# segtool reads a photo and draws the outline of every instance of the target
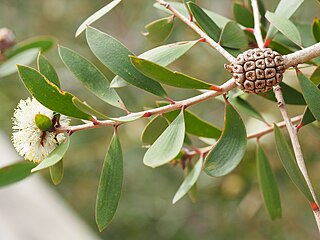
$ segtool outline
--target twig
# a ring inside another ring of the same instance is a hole
[[[138,116],[142,115],[148,117],[152,115],[161,114],[179,109],[181,109],[183,106],[186,107],[199,103],[218,96],[223,94],[227,92],[236,87],[236,84],[233,78],[232,78],[220,86],[221,91],[209,91],[194,97],[180,101],[178,101],[173,104],[149,110],[133,113],[130,114],[130,116]],[[65,127],[59,127],[55,129],[55,133],[73,132],[72,133],[82,130],[97,128],[104,126],[112,126],[117,125],[120,123],[112,120],[98,121],[98,120],[93,123],[89,123],[80,125]]]
[[[317,201],[316,196],[309,178],[302,153],[297,133],[297,127],[294,126],[289,117],[286,107],[281,88],[279,85],[278,85],[273,88],[278,104],[279,108],[284,120],[289,133],[294,152],[298,166],[304,177],[310,190],[311,194],[312,194],[314,203],[317,205],[313,210],[314,215],[316,220],[319,231],[320,231],[320,220],[319,205]]]
[[[251,2],[253,11],[254,21],[254,35],[255,37],[259,48],[262,49],[264,48],[264,42],[262,37],[261,28],[260,29],[261,24],[260,19],[260,15],[258,7],[257,0],[252,0]]]
[[[295,66],[301,63],[304,63],[312,59],[320,56],[320,43],[318,43],[311,46],[295,52],[287,55],[283,56],[284,60],[284,67],[287,68],[292,67],[290,66]]]
[[[175,9],[174,8],[170,6],[170,4],[165,1],[161,0],[155,0],[161,5],[162,5],[173,13],[173,15],[181,20],[197,33],[200,37],[204,39],[210,46],[214,48],[220,53],[231,63],[235,61],[235,58],[230,54],[220,45],[211,38],[204,32],[193,22],[188,19]]]

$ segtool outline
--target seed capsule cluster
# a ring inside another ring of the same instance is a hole
[[[282,56],[278,53],[269,48],[263,49],[256,48],[254,49],[250,49],[238,55],[235,62],[226,67],[233,75],[233,77],[241,90],[248,93],[253,93],[257,94],[266,92],[272,89],[272,87],[278,84],[282,81],[283,77],[284,70],[284,61]]]

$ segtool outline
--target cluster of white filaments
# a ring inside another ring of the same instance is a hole
[[[13,120],[13,130],[12,141],[15,148],[18,153],[27,160],[39,163],[49,155],[65,138],[63,134],[57,134],[53,132],[44,132],[37,127],[35,122],[35,118],[36,114],[40,114],[45,115],[51,119],[53,118],[54,112],[40,104],[36,99],[32,98],[32,99],[29,98],[25,100],[20,100],[19,104],[15,110],[12,120]],[[65,127],[69,125],[70,119],[65,116],[61,115],[59,121],[60,125]]]

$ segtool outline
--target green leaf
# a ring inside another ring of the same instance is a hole
[[[300,6],[303,2],[305,0],[281,0],[277,7],[275,11],[275,14],[284,18],[289,19],[293,14]],[[267,38],[271,38],[276,34],[277,30],[274,26],[271,25],[268,30],[266,39]]]
[[[266,16],[266,17],[270,23],[274,26],[283,34],[289,39],[296,44],[300,46],[301,46],[302,41],[301,38],[299,31],[295,25],[288,19],[281,15],[267,11]]]
[[[306,103],[303,96],[300,92],[288,85],[283,82],[282,81],[279,85],[281,86],[284,97],[286,104],[299,105],[306,105]],[[277,101],[273,92],[274,91],[268,91],[268,92],[260,94],[257,96],[261,96],[267,99],[272,101],[277,102]]]
[[[43,53],[47,51],[53,47],[55,42],[55,39],[49,36],[38,36],[38,37],[27,39],[16,44],[14,48],[10,51],[6,52],[6,58],[10,58],[18,54],[26,51],[27,50],[34,49],[38,49],[37,51],[38,53],[40,48],[41,53]]]
[[[198,40],[194,41],[186,41],[173,43],[161,46],[158,47],[147,51],[139,55],[138,57],[141,58],[151,61],[160,65],[164,67],[172,63],[178,59],[182,56],[188,51],[197,43],[198,43]]]
[[[238,24],[232,21],[229,21],[225,26],[222,31],[219,42],[220,42],[221,46],[230,48],[235,49],[243,49],[247,48],[248,44],[246,36],[242,29],[238,26]]]
[[[86,28],[88,26],[102,17],[116,6],[122,1],[120,0],[114,0],[99,10],[97,11],[85,20],[79,27],[76,32],[75,37],[79,36]]]
[[[176,118],[150,147],[145,154],[143,161],[145,165],[152,167],[157,167],[167,163],[176,157],[182,148],[185,134],[185,126],[183,110],[181,110],[180,114]]]
[[[183,3],[186,4],[189,2],[194,3],[197,1],[195,0],[183,0]]]
[[[74,74],[76,78],[80,80],[88,90],[89,90],[98,97],[104,101],[116,107],[121,108],[120,102],[122,101],[114,89],[110,89],[109,82],[107,79],[99,69],[89,61],[74,51],[70,49],[65,47],[59,46],[59,53],[60,57],[69,70]]]
[[[182,198],[185,194],[189,192],[189,191],[194,185],[199,177],[202,170],[203,161],[203,157],[201,155],[199,159],[197,162],[194,167],[187,176],[184,180],[182,184],[180,186],[173,199],[172,203],[174,204]]]
[[[313,198],[311,193],[305,180],[298,166],[295,158],[292,151],[289,146],[283,134],[279,128],[275,125],[274,124],[275,141],[278,154],[281,161],[287,173],[293,182],[303,194],[310,202],[313,202]]]
[[[42,131],[47,131],[51,130],[53,126],[52,127],[52,122],[50,118],[45,115],[39,113],[35,115],[35,123],[38,128]]]
[[[316,41],[316,42],[320,42],[320,20],[319,18],[315,18],[313,22],[312,29],[313,35]]]
[[[262,148],[258,145],[257,148],[257,163],[258,177],[260,186],[260,190],[267,210],[272,220],[274,220],[278,218],[281,218],[281,206],[279,190],[276,180],[276,179],[272,171],[269,161]]]
[[[288,47],[288,45],[284,44],[284,43],[273,40],[272,41],[269,45],[270,48],[279,53],[283,55],[286,55],[290,53],[294,53],[292,52],[296,51]]]
[[[306,24],[295,22],[294,23],[299,31],[301,38],[302,42],[302,46],[304,47],[308,47],[315,44],[316,42],[313,35],[312,30],[312,26],[310,24]]]
[[[121,77],[117,75],[117,76],[114,77],[110,84],[110,88],[120,88],[125,87],[129,85],[129,83],[121,78]]]
[[[165,67],[175,61],[183,55],[195,45],[199,41],[195,40],[197,41],[186,41],[174,43],[157,47],[141,54],[138,57],[151,61]],[[110,85],[110,87],[115,88],[123,87],[128,85],[128,83],[120,77],[116,76],[112,81]]]
[[[219,140],[215,146],[208,154],[205,160],[204,169],[206,173],[210,176],[216,177],[223,176],[229,173],[236,168],[242,159],[245,153],[246,146],[247,140],[247,136],[245,126],[242,120],[237,112],[231,104],[227,103],[225,110],[225,124],[223,132]]]
[[[319,85],[320,83],[320,66],[318,66],[312,74],[310,78],[310,79],[315,85]]]
[[[309,107],[306,107],[305,111],[304,112],[303,117],[301,122],[302,126],[308,125],[309,124],[315,121],[316,120],[314,116],[310,110]]]
[[[221,28],[223,28],[226,24],[226,23],[230,21],[231,20],[227,18],[212,11],[205,9],[203,9],[208,16]],[[189,17],[189,13],[187,9],[183,3],[169,1],[165,1],[168,2],[170,6],[171,6],[182,14],[186,17],[188,18]],[[171,15],[172,13],[162,5],[158,3],[156,3],[155,2],[154,7],[167,13]]]
[[[266,121],[260,113],[250,104],[239,96],[237,97],[233,97],[229,98],[230,103],[232,103],[239,111],[244,113],[250,116],[263,122],[267,123]]]
[[[243,26],[249,28],[254,28],[254,20],[252,11],[251,11],[240,3],[235,2],[233,6],[233,13],[236,21]]]
[[[19,181],[31,175],[31,169],[35,167],[36,163],[31,162],[27,161],[20,161],[22,162],[15,163],[11,165],[0,168],[0,187],[8,185]]]
[[[25,51],[15,55],[7,60],[0,64],[0,78],[2,78],[17,72],[17,64],[21,64],[26,65],[30,64],[36,59],[39,52],[39,49],[35,48],[33,49],[29,49]]]
[[[319,121],[320,121],[320,104],[319,106],[320,98],[320,89],[315,85],[307,78],[306,78],[302,72],[298,71],[297,75],[298,75],[299,82],[303,93],[303,95],[308,105],[308,106],[316,119]]]
[[[45,169],[54,165],[60,161],[63,157],[67,151],[69,147],[70,143],[70,137],[66,135],[66,139],[59,145],[41,162],[36,167],[31,170],[32,173],[37,171]]]
[[[215,41],[217,42],[219,39],[221,32],[221,30],[213,20],[208,16],[204,10],[194,3],[190,2],[189,1],[188,5],[194,17],[199,25],[208,35],[210,37]]]
[[[96,29],[89,27],[86,32],[88,44],[93,53],[97,56],[97,58],[113,72],[121,77],[128,82],[135,86],[145,90],[156,95],[163,97],[167,96],[164,90],[159,83],[147,77],[142,74],[132,66],[131,62],[128,56],[133,54],[124,45],[114,38]]]
[[[123,179],[123,159],[121,147],[117,134],[115,133],[112,139],[106,156],[103,165],[100,178],[96,202],[95,214],[96,222],[100,231],[102,231],[109,225],[113,218],[115,214],[120,199]]]
[[[165,119],[165,118],[159,115],[159,116],[154,117],[145,127],[143,131],[141,137],[141,142],[142,140],[143,144],[147,144],[149,145],[153,144],[156,140],[161,134],[168,126],[168,122]]]
[[[75,106],[76,107],[83,112],[88,114],[92,116],[99,117],[103,119],[109,119],[109,117],[92,108],[90,105],[85,102],[83,102],[76,97],[74,97],[73,96],[72,101]]]
[[[64,92],[51,82],[43,75],[36,70],[27,66],[18,65],[18,71],[21,79],[26,87],[29,91],[41,104],[54,111],[71,117],[83,119],[87,120],[91,120],[92,118],[91,116],[81,111],[75,107],[72,101],[73,95],[67,92]]]
[[[134,66],[138,70],[143,74],[148,77],[157,81],[164,84],[180,88],[197,89],[210,89],[212,85],[203,81],[197,79],[175,71],[172,71],[168,69],[150,61],[141,58],[130,56],[131,61]]]
[[[52,182],[56,185],[60,184],[63,178],[64,173],[63,160],[62,158],[61,160],[54,165],[50,167],[49,166],[50,175]]]
[[[44,75],[50,82],[54,84],[59,88],[61,87],[60,84],[59,78],[56,71],[55,70],[48,60],[40,53],[39,54],[37,60],[38,69],[40,73]]]
[[[152,22],[146,25],[145,28],[148,31],[142,34],[145,36],[149,41],[150,41],[154,43],[161,43],[165,41],[170,35],[172,31],[174,24],[174,18],[173,16],[169,16],[171,17],[162,18]]]
[[[187,133],[200,137],[218,139],[221,135],[221,130],[200,118],[189,110],[184,110],[184,114],[185,128]],[[179,114],[179,110],[174,111],[170,112],[164,114],[166,118],[169,122],[172,122]],[[157,102],[158,107],[159,106],[163,106],[169,104],[166,102]]]

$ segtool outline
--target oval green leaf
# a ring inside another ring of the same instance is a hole
[[[254,28],[254,20],[252,11],[250,10],[246,7],[241,4],[242,3],[235,2],[233,6],[233,13],[236,21],[243,26],[249,28]]]
[[[81,55],[70,49],[65,47],[59,46],[59,53],[60,57],[66,66],[75,76],[79,80],[83,83],[85,87],[98,97],[111,105],[116,107],[121,108],[120,102],[122,101],[114,89],[110,88],[109,82],[102,72],[98,68],[85,58],[81,56]]]
[[[31,175],[31,169],[35,167],[36,163],[31,162],[27,161],[20,161],[22,162],[15,163],[11,165],[0,168],[0,187],[8,185],[19,181]]]
[[[185,128],[187,133],[200,137],[218,139],[221,135],[221,130],[202,119],[190,111],[188,110],[184,110],[184,114]],[[174,111],[170,112],[164,114],[165,118],[170,122],[172,122],[179,114],[179,110]],[[168,104],[169,103],[165,102],[158,101],[157,104],[159,106],[163,106]]]
[[[174,204],[182,198],[185,194],[189,192],[189,191],[194,185],[198,179],[202,170],[203,162],[203,158],[201,155],[199,159],[197,162],[194,166],[193,168],[186,177],[180,186],[173,199],[172,203]]]
[[[143,143],[144,144],[149,145],[153,144],[156,140],[161,134],[168,126],[168,123],[165,118],[159,115],[159,116],[154,117],[145,127],[143,131],[141,136],[141,140]]]
[[[300,6],[303,2],[305,0],[281,0],[277,6],[276,11],[275,9],[275,14],[279,15],[277,16],[281,16],[284,18],[289,19],[293,14]],[[266,39],[267,38],[271,38],[276,34],[277,30],[273,25],[271,25],[268,30]]]
[[[266,16],[266,17],[270,23],[274,26],[283,34],[289,39],[293,42],[299,46],[301,46],[301,37],[298,29],[297,28],[290,20],[283,16],[278,14],[267,11]]]
[[[189,8],[194,17],[199,25],[204,31],[204,32],[208,34],[208,36],[212,38],[213,40],[217,42],[219,39],[221,32],[221,30],[215,22],[208,16],[204,10],[194,3],[190,2],[189,1],[188,6]]]
[[[120,0],[115,0],[111,2],[110,3],[99,10],[86,19],[79,27],[76,32],[75,37],[79,36],[86,28],[88,26],[102,17],[116,6],[122,1]]]
[[[320,100],[320,89],[307,78],[304,75],[301,71],[298,71],[297,75],[298,75],[299,82],[303,93],[303,95],[307,103],[309,108],[314,116],[319,122],[320,120],[320,104],[319,106]]]
[[[54,166],[49,167],[50,175],[52,182],[56,185],[60,184],[63,178],[64,173],[63,160],[62,158],[60,161],[53,165]]]
[[[247,48],[248,44],[248,42],[245,34],[238,24],[232,21],[229,21],[225,26],[222,31],[219,42],[221,46],[230,48],[235,49],[243,49]]]
[[[316,41],[316,42],[320,42],[320,20],[319,18],[315,18],[313,22],[312,29],[313,35]]]
[[[275,140],[277,152],[280,159],[287,173],[292,181],[309,201],[313,203],[313,198],[311,193],[305,180],[299,168],[295,158],[292,151],[287,142],[283,134],[279,128],[278,126],[274,125]]]
[[[99,185],[97,194],[96,203],[95,214],[96,222],[100,231],[102,231],[109,225],[113,218],[117,209],[121,194],[122,185],[123,179],[123,159],[121,147],[117,134],[115,133],[112,139],[107,152],[103,165],[100,177]]]
[[[10,58],[18,54],[27,51],[25,50],[36,49],[40,49],[41,53],[43,53],[47,51],[53,47],[55,42],[55,40],[53,37],[47,36],[38,36],[38,37],[27,39],[16,44],[14,48],[10,51],[6,52],[6,58]]]
[[[39,52],[39,49],[37,48],[33,48],[35,49],[29,49],[25,51],[15,55],[7,60],[0,64],[0,78],[2,78],[17,72],[17,64],[27,65],[30,64],[36,59]]]
[[[87,120],[91,120],[92,118],[91,116],[81,111],[75,107],[72,101],[73,95],[67,92],[64,92],[58,88],[55,84],[51,83],[46,77],[36,70],[30,67],[26,66],[18,65],[18,71],[21,79],[26,87],[29,91],[41,104],[54,111],[71,117],[83,119]]]
[[[165,97],[167,96],[164,90],[159,83],[147,77],[142,74],[132,65],[130,60],[128,56],[133,54],[124,45],[114,38],[109,35],[91,27],[88,27],[86,33],[88,45],[97,58],[113,72],[118,75],[131,84],[135,86],[145,90],[158,96]]]
[[[49,154],[47,158],[46,158],[41,162],[36,167],[31,170],[32,173],[37,171],[45,169],[54,165],[60,161],[63,157],[67,151],[69,147],[70,143],[70,137],[66,135],[66,139],[59,145]]]
[[[148,77],[157,81],[164,84],[180,88],[193,89],[210,89],[212,85],[200,80],[175,71],[172,71],[168,69],[150,61],[140,58],[134,56],[130,56],[131,61],[134,66],[138,70],[143,74]]]
[[[274,220],[278,218],[281,218],[281,206],[279,190],[276,180],[272,170],[268,159],[262,148],[258,145],[257,148],[257,163],[258,177],[260,188],[261,193],[264,201],[264,203],[271,219]]]
[[[185,126],[183,110],[182,109],[180,113],[176,118],[150,147],[145,154],[143,161],[145,165],[152,167],[157,167],[167,163],[176,157],[180,151],[183,145],[185,133]]]
[[[247,140],[247,136],[245,126],[241,118],[237,112],[231,104],[227,103],[225,110],[225,124],[223,132],[219,140],[215,146],[208,154],[205,160],[204,169],[206,173],[210,176],[216,177],[223,176],[229,173],[236,168],[242,159],[245,153]]]
[[[54,84],[59,88],[61,87],[60,83],[59,78],[55,69],[54,68],[46,58],[40,53],[39,54],[37,60],[38,71],[46,77],[50,82]]]
[[[230,103],[232,103],[235,108],[239,110],[239,111],[244,113],[250,116],[263,122],[267,123],[266,121],[260,113],[250,104],[239,96],[237,97],[230,97],[229,99]]]
[[[173,16],[162,18],[145,25],[145,29],[148,31],[142,34],[150,41],[154,43],[161,43],[165,41],[170,35],[172,31],[174,24],[174,17]]]
[[[35,123],[38,128],[42,131],[48,131],[53,128],[52,123],[52,122],[50,118],[45,115],[39,113],[35,115]]]
[[[164,67],[170,64],[175,61],[183,55],[195,45],[199,41],[195,40],[197,41],[186,41],[169,44],[157,47],[150,50],[139,55],[138,57],[151,61],[160,65]],[[127,82],[117,75],[112,81],[110,85],[110,87],[114,88],[118,88],[127,86],[129,82]]]

